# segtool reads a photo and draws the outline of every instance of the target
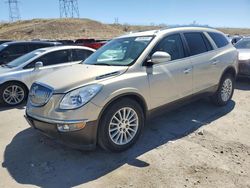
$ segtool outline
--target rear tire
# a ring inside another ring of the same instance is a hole
[[[14,82],[9,82],[11,83],[2,84],[4,85],[0,86],[0,100],[3,105],[8,106],[17,106],[21,104],[27,99],[28,93],[28,92],[25,86],[22,84]]]
[[[105,150],[115,152],[120,152],[125,150],[129,148],[136,142],[139,137],[144,126],[144,115],[143,111],[141,107],[137,102],[133,100],[128,98],[124,98],[113,103],[106,109],[100,121],[98,131],[98,144]]]
[[[219,106],[224,106],[228,104],[228,103],[232,98],[234,92],[235,84],[235,79],[233,75],[231,74],[225,74],[222,78],[218,89],[215,94],[211,97],[212,102],[216,105]]]

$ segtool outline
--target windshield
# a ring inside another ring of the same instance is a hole
[[[130,37],[126,38],[114,39],[98,50],[93,54],[84,62],[85,64],[96,65],[120,66],[128,66],[134,63],[151,41],[153,38],[153,36],[145,36],[143,37]]]
[[[250,49],[250,39],[243,39],[241,40],[235,44],[235,47],[238,49]]]
[[[39,55],[44,52],[46,51],[44,50],[35,50],[16,59],[7,64],[6,65],[6,66],[11,68],[20,66],[21,65],[31,59]]]

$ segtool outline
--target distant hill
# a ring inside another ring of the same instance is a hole
[[[0,23],[0,39],[24,40],[33,39],[69,39],[86,38],[109,39],[121,35],[130,31],[148,30],[153,29],[158,29],[164,26],[138,26],[126,25],[104,24],[100,22],[88,19],[34,19],[32,20],[20,21],[12,23]],[[250,35],[250,29],[242,29],[220,28],[220,30],[228,34],[240,34],[244,35],[246,34]]]

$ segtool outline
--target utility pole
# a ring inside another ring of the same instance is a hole
[[[60,18],[78,18],[80,17],[79,13],[78,4],[78,0],[59,0],[59,6],[60,14]]]
[[[19,8],[19,1],[17,0],[9,0],[7,1],[9,8],[9,18],[10,22],[12,22],[17,21],[21,19]]]

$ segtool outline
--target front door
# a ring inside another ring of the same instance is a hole
[[[172,102],[190,95],[192,95],[193,91],[192,85],[193,77],[193,69],[192,65],[190,61],[186,56],[183,43],[180,34],[174,34],[166,37],[158,44],[151,54],[157,51],[163,51],[169,53],[171,56],[171,61],[159,64],[152,65],[152,67],[147,67],[147,70],[150,87],[151,100],[152,108],[155,108],[171,102]]]

